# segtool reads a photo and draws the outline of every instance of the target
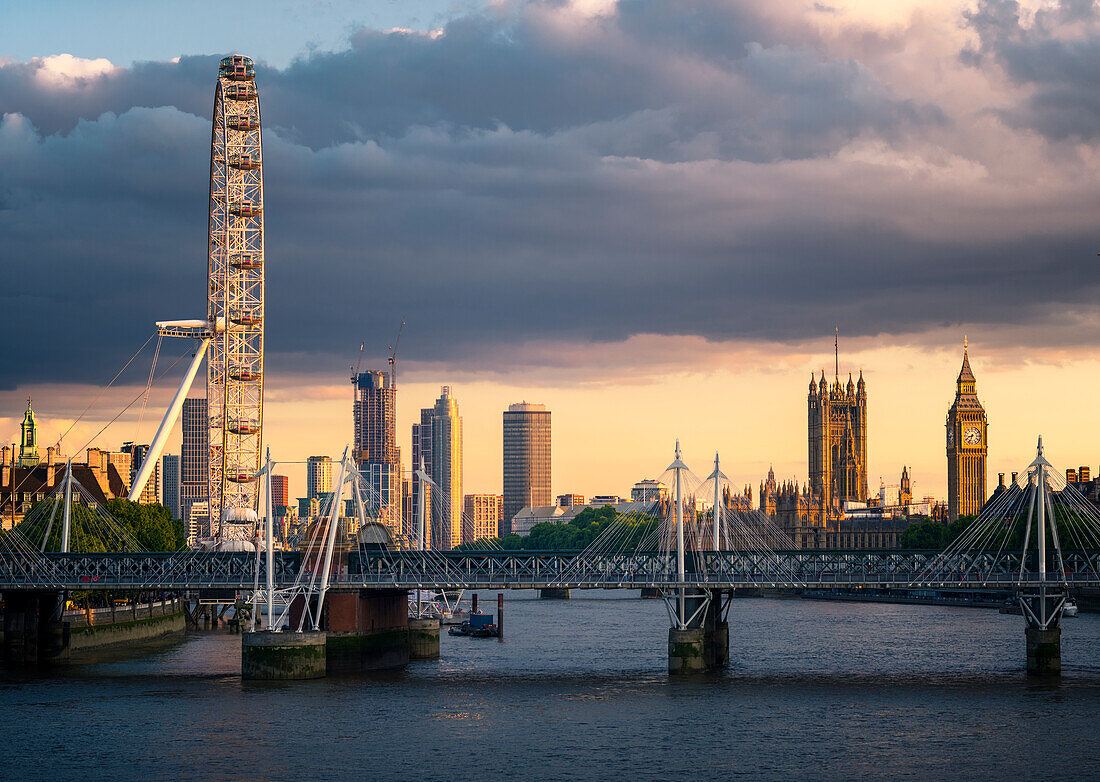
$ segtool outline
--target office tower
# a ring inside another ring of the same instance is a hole
[[[165,454],[161,461],[163,504],[169,509],[173,519],[182,519],[180,511],[180,455]]]
[[[208,502],[209,425],[206,400],[202,398],[189,398],[184,400],[181,414],[182,436],[180,463],[180,518],[189,524],[192,518],[191,507],[194,502]],[[208,519],[209,511],[208,504],[197,517]]]
[[[288,476],[274,474],[272,477],[272,504],[277,513],[280,508],[284,508],[289,506],[289,483]]]
[[[307,460],[306,471],[307,499],[319,499],[321,494],[332,492],[332,459],[328,456],[310,456]]]
[[[503,499],[501,495],[491,494],[465,494],[463,517],[464,525],[463,534],[464,542],[470,542],[489,539],[499,536],[502,505]]]
[[[986,461],[988,449],[987,436],[988,423],[985,411],[976,394],[976,381],[969,364],[967,343],[964,339],[964,353],[962,366],[957,379],[956,397],[947,415],[946,427],[948,470],[948,512],[950,521],[962,516],[971,516],[979,513],[986,499]]]
[[[668,495],[668,487],[660,481],[649,479],[644,479],[634,484],[631,490],[631,502],[648,502],[661,501],[667,499]]]
[[[413,426],[413,469],[417,471],[422,457],[426,472],[438,488],[427,494],[426,501],[430,500],[430,525],[426,526],[426,539],[431,547],[440,550],[448,550],[462,542],[463,481],[462,420],[450,386],[443,386],[440,397],[432,408],[421,409],[421,423]],[[420,481],[414,477],[413,491],[415,502],[423,488]],[[410,523],[410,540],[415,538],[417,520],[414,516]]]
[[[551,505],[551,414],[543,404],[523,403],[511,404],[503,414],[503,499],[502,522],[510,524],[512,518],[526,506],[544,507]]]
[[[433,408],[421,409],[421,423],[412,425],[412,462],[410,467],[411,475],[411,498],[406,516],[406,536],[413,546],[417,540],[420,521],[417,515],[421,506],[420,495],[424,492],[423,506],[425,513],[424,528],[425,545],[428,549],[433,547],[432,531],[433,527],[432,521],[434,517],[431,486],[422,483],[417,474],[422,463],[426,474],[431,475],[432,456],[431,423]]]
[[[396,443],[396,390],[392,374],[379,371],[366,371],[352,377],[355,394],[353,406],[354,434],[354,456],[358,468],[367,483],[364,501],[368,515],[379,520],[397,537],[403,534],[402,515],[402,472],[400,450]]]

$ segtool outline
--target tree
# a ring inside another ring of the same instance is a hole
[[[526,537],[513,534],[495,540],[496,545],[505,550],[582,550],[588,546],[613,524],[617,522],[624,525],[623,536],[616,541],[616,546],[624,550],[635,549],[658,524],[654,517],[643,516],[621,517],[612,506],[608,505],[600,508],[587,507],[566,523],[541,522],[533,526]],[[470,550],[483,547],[484,543],[462,544],[457,549]]]
[[[963,516],[947,524],[929,519],[923,521],[911,523],[903,532],[901,538],[901,549],[943,550],[956,541],[966,530],[974,520],[974,516]]]
[[[159,504],[141,505],[122,498],[109,500],[104,508],[118,524],[117,529],[108,521],[96,514],[91,508],[74,501],[70,512],[70,551],[84,553],[119,551],[129,548],[124,541],[136,539],[138,551],[175,551],[187,544],[182,522],[171,518],[170,510]],[[37,548],[48,526],[50,531],[44,551],[60,551],[63,531],[63,501],[59,499],[46,499],[37,504],[16,529]],[[52,526],[47,522],[52,514],[54,518]]]
[[[138,542],[144,551],[175,551],[186,545],[186,536],[182,522],[173,519],[168,508],[160,504],[139,504],[120,497],[107,502],[106,509]]]

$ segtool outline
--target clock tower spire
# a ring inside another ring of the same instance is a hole
[[[964,352],[962,366],[956,382],[956,397],[947,415],[946,426],[946,446],[948,465],[948,510],[950,520],[979,513],[986,499],[986,471],[988,422],[986,414],[976,394],[976,380],[971,368],[968,355],[968,339],[964,336]]]

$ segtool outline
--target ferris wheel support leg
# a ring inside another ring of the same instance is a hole
[[[135,502],[139,499],[152,472],[160,458],[163,449],[179,415],[184,401],[191,387],[211,341],[209,337],[202,340],[174,397],[155,435],[148,451],[134,480],[128,498],[131,502]]]

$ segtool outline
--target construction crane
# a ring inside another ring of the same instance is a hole
[[[391,387],[396,387],[396,358],[398,345],[406,322],[402,320],[393,345],[391,346],[388,360],[390,367],[390,379]]]
[[[353,369],[352,380],[354,383],[357,379],[359,374],[365,345],[365,343],[361,343],[357,363]]]

